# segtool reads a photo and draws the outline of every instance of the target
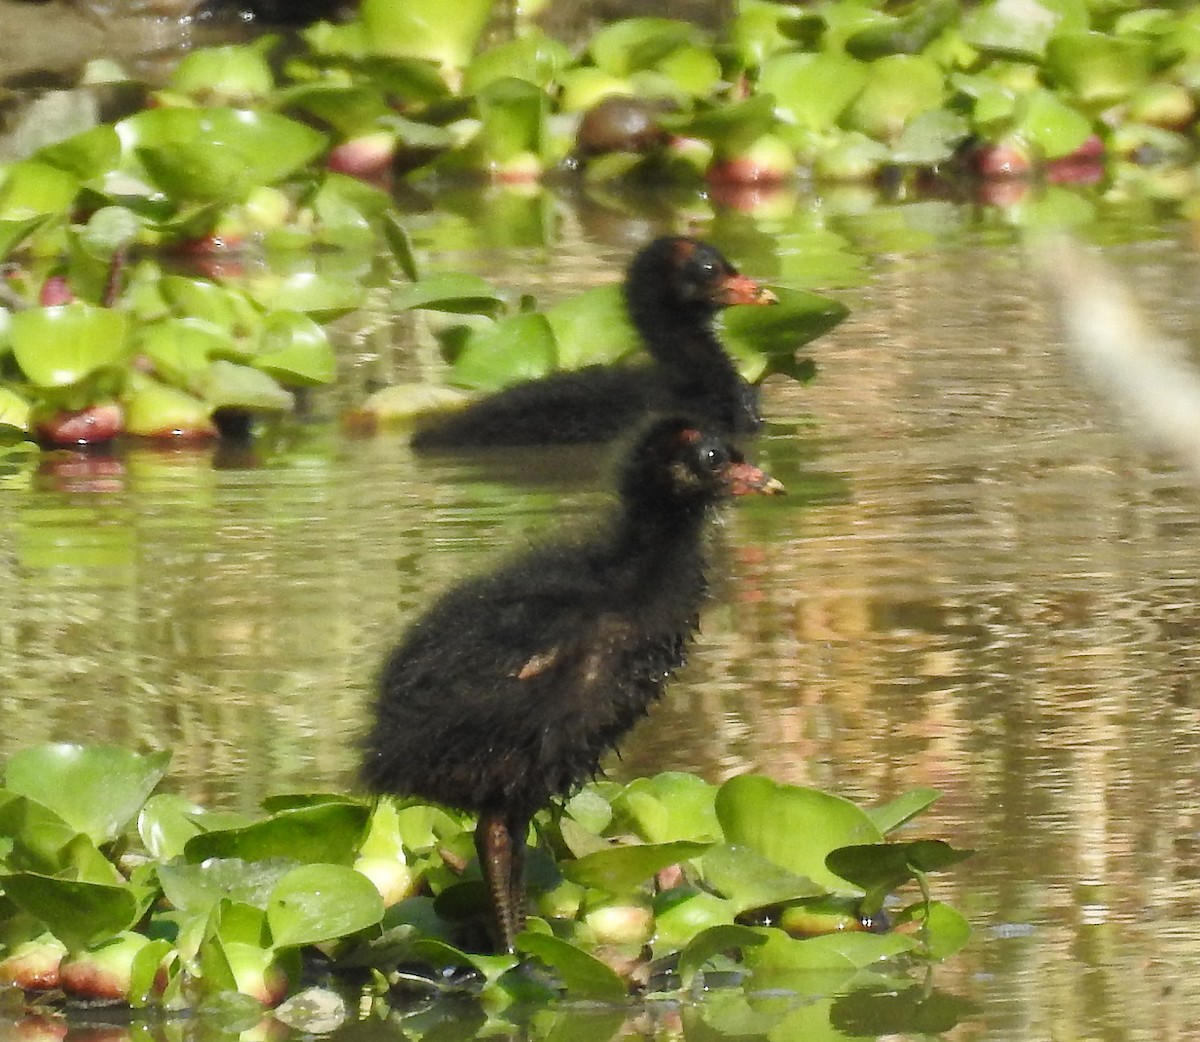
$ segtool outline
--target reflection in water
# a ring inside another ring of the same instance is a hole
[[[821,372],[810,387],[769,386],[765,411],[773,421],[757,452],[793,493],[786,500],[740,505],[719,535],[727,573],[686,672],[612,765],[616,776],[693,767],[714,780],[752,768],[874,802],[922,784],[945,792],[922,828],[980,854],[936,887],[977,925],[972,947],[934,974],[939,987],[971,998],[980,1015],[955,1033],[1014,1039],[1088,1035],[1141,1038],[1193,1034],[1200,1015],[1195,912],[1200,895],[1200,651],[1200,491],[1130,445],[1061,359],[1046,302],[1015,249],[955,244],[923,254],[878,253],[868,287],[841,295],[856,309],[849,322],[815,349]],[[367,694],[382,653],[430,594],[507,548],[600,505],[600,458],[566,455],[546,460],[547,481],[533,481],[528,462],[417,460],[396,437],[344,442],[331,435],[263,455],[256,470],[218,469],[205,449],[175,455],[133,450],[110,470],[4,475],[0,495],[0,680],[5,718],[0,753],[51,737],[171,748],[173,784],[193,799],[242,809],[281,789],[351,786]],[[1153,298],[1178,304],[1177,286],[1195,284],[1195,256],[1171,242],[1109,252]],[[800,1037],[802,1017],[770,1037]]]

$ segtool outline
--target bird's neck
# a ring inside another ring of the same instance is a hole
[[[641,306],[635,301],[629,305],[633,322],[642,338],[647,350],[658,363],[681,375],[712,372],[736,372],[713,327],[714,316],[706,310],[695,309],[679,312],[664,313],[651,307]]]
[[[659,502],[651,506],[632,505],[621,514],[614,531],[611,546],[612,560],[626,561],[635,584],[654,590],[659,584],[657,576],[663,577],[664,584],[669,584],[672,576],[701,571],[703,566],[703,531],[709,514],[704,505],[696,503]]]

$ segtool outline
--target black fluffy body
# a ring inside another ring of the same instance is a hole
[[[415,434],[411,442],[416,450],[604,442],[628,435],[649,414],[685,413],[704,422],[707,428],[727,435],[751,433],[762,427],[758,390],[741,377],[712,327],[716,313],[730,303],[727,288],[730,282],[749,283],[714,247],[697,239],[667,235],[652,242],[634,257],[625,276],[624,293],[628,313],[651,359],[650,364],[595,365],[522,382],[472,403],[460,411],[440,417]]]

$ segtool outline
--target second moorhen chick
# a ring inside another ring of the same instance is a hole
[[[550,544],[450,590],[416,621],[385,662],[364,755],[363,778],[372,791],[416,796],[477,813],[475,844],[493,908],[496,945],[509,952],[524,921],[523,858],[531,817],[552,799],[567,794],[597,772],[600,760],[648,709],[685,657],[706,591],[705,521],[713,506],[728,495],[781,492],[782,486],[745,460],[729,443],[681,418],[666,418],[653,422],[634,446],[621,474],[619,510],[602,535],[589,541]]]
[[[652,242],[634,257],[625,276],[624,295],[629,315],[653,361],[651,365],[594,365],[516,384],[435,421],[415,434],[411,442],[417,450],[603,442],[628,434],[648,413],[677,411],[692,415],[724,434],[751,433],[761,427],[757,389],[741,377],[712,327],[717,311],[733,304],[772,304],[777,298],[754,280],[739,273],[712,245],[693,238],[667,235]]]

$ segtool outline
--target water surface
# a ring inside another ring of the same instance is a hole
[[[922,829],[980,854],[937,884],[937,893],[968,913],[977,931],[969,949],[935,972],[936,985],[975,1001],[979,1013],[956,1034],[999,1039],[1193,1037],[1200,1022],[1200,945],[1195,914],[1200,893],[1200,721],[1196,637],[1200,614],[1200,494],[1169,462],[1144,452],[1082,384],[1062,352],[1047,298],[1010,232],[965,210],[937,204],[860,235],[851,266],[812,247],[813,237],[739,217],[702,226],[751,271],[841,296],[854,314],[812,349],[821,369],[812,385],[768,384],[768,430],[752,451],[791,488],[787,499],[738,504],[716,534],[722,577],[687,670],[611,765],[617,778],[679,767],[715,780],[752,769],[874,803],[921,784],[944,792]],[[0,753],[52,738],[172,749],[171,786],[206,804],[251,809],[270,792],[351,786],[374,672],[385,650],[433,593],[501,553],[605,510],[607,460],[595,451],[467,460],[415,458],[399,435],[353,439],[318,421],[265,445],[248,459],[137,448],[89,467],[8,460],[0,474]],[[583,220],[543,246],[520,243],[441,259],[499,271],[506,284],[550,296],[612,279],[651,221],[607,237]],[[1200,344],[1196,247],[1183,227],[1167,225],[1122,235],[1098,225],[1091,232],[1170,333]],[[347,346],[347,386],[366,368],[412,369],[414,352],[401,326]]]

